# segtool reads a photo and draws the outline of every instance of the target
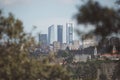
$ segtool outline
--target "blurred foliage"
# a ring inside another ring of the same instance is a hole
[[[70,70],[73,74],[72,75],[73,80],[82,80],[80,79],[85,80],[96,80],[97,76],[97,68],[96,63],[86,62],[88,63],[73,63],[72,65],[68,65],[67,68],[69,72]]]
[[[118,37],[120,34],[120,15],[118,11],[118,9],[116,9],[104,6],[101,6],[99,2],[95,0],[87,0],[87,2],[86,2],[78,8],[78,12],[75,16],[76,20],[77,20],[78,24],[83,24],[86,26],[84,27],[89,27],[89,25],[93,25],[95,28],[95,29],[84,35],[93,35],[98,36],[102,38],[102,40],[108,37],[109,37],[114,34],[115,35]],[[82,32],[76,31],[81,34],[84,32]]]
[[[116,0],[116,2],[119,6],[120,4],[120,0]]]
[[[105,74],[100,74],[100,80],[108,80]]]
[[[35,42],[33,37],[30,36],[32,35],[28,35],[24,32],[23,27],[23,23],[19,19],[15,19],[14,15],[11,12],[8,16],[4,16],[2,12],[2,10],[0,10],[0,80],[38,80],[36,79],[45,80],[70,80],[70,76],[67,70],[61,66],[59,65],[47,63],[48,60],[49,62],[49,59],[47,58],[42,61],[36,59],[31,56],[30,55],[29,49],[32,45],[33,47],[35,46]],[[50,58],[51,60],[51,57]]]
[[[112,76],[112,80],[117,80],[118,79],[119,80],[120,78],[120,60],[118,61],[113,74]]]

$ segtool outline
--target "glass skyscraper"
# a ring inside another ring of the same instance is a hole
[[[57,41],[61,43],[63,43],[63,25],[57,25]]]
[[[66,26],[66,43],[69,44],[73,42],[73,24],[71,23],[67,23]]]
[[[47,45],[47,34],[39,34],[39,42],[42,44]]]
[[[49,44],[53,44],[54,38],[54,25],[51,25],[48,29],[48,42]]]

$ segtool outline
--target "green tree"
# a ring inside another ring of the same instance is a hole
[[[20,20],[15,18],[13,14],[10,13],[8,16],[9,17],[3,16],[1,9],[0,11],[0,80],[38,80],[36,79],[45,80],[70,80],[70,76],[67,70],[61,66],[59,65],[52,64],[54,65],[52,65],[48,63],[44,63],[44,61],[41,61],[36,59],[29,54],[29,49],[31,46],[32,44],[33,46],[35,45],[33,37],[26,34],[23,29],[23,24]]]

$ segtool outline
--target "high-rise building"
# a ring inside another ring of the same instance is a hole
[[[49,44],[53,44],[54,38],[54,25],[51,25],[48,29],[48,42]]]
[[[63,43],[63,25],[57,25],[57,41],[61,43]]]
[[[42,44],[47,45],[47,34],[39,34],[39,42]]]
[[[71,23],[67,23],[66,26],[66,43],[68,44],[72,43],[73,39],[73,24]]]

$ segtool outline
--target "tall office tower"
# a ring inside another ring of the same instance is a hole
[[[54,38],[54,25],[51,25],[48,29],[48,42],[49,44],[53,44]]]
[[[57,25],[57,41],[61,43],[63,43],[63,25]]]
[[[68,44],[72,43],[73,39],[73,24],[71,23],[67,23],[66,26],[66,43]]]
[[[42,44],[47,45],[47,34],[39,34],[39,42]]]

